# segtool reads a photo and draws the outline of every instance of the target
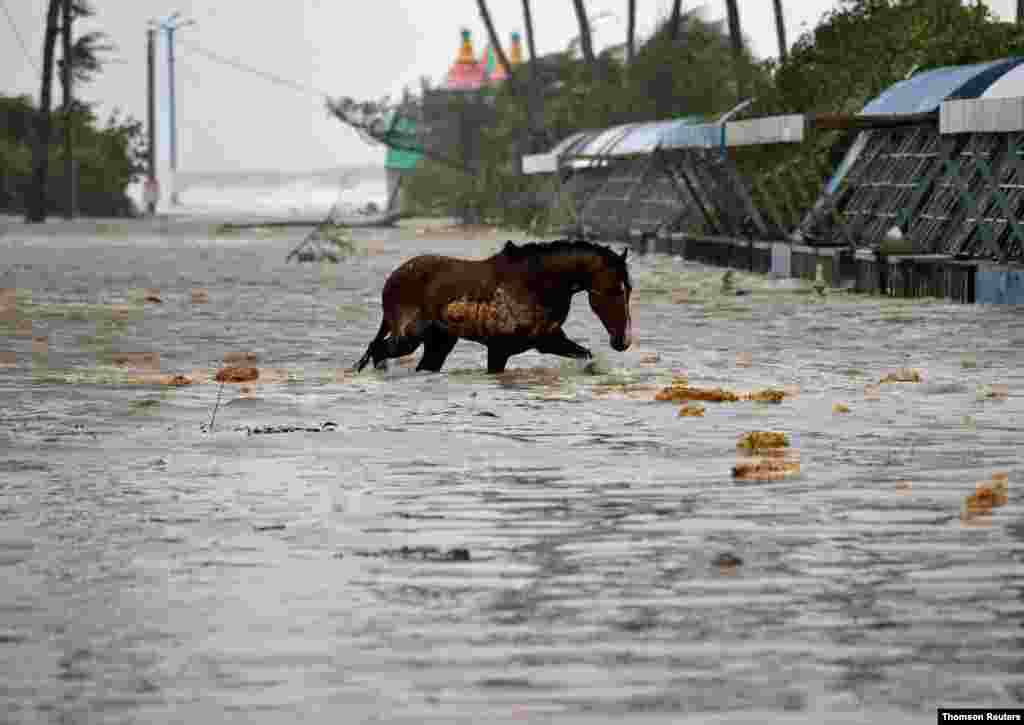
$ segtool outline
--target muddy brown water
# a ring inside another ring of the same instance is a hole
[[[635,258],[634,350],[617,354],[580,295],[567,324],[569,336],[601,353],[597,370],[533,353],[513,358],[511,367],[548,369],[488,378],[483,347],[461,341],[441,374],[416,374],[406,365],[346,378],[379,324],[379,292],[386,274],[407,256],[426,251],[480,257],[500,242],[444,239],[407,230],[359,233],[361,253],[332,268],[283,263],[296,236],[255,233],[214,239],[200,227],[117,224],[100,230],[41,232],[11,225],[0,241],[0,322],[0,705],[7,723],[313,722],[588,722],[623,719],[646,722],[873,721],[932,721],[939,705],[1019,705],[1024,698],[1024,524],[1018,492],[1024,431],[1024,319],[1018,309],[819,294],[798,283],[736,275],[744,296],[721,292],[722,271],[664,257]],[[173,388],[129,382],[126,370],[107,364],[110,352],[157,352],[163,374],[216,370],[227,353],[254,353],[264,377],[248,387],[224,385],[213,432],[204,430],[219,397],[216,382]],[[737,440],[752,429],[785,431],[799,454],[801,474],[768,483],[733,480]],[[653,392],[684,372],[692,385],[745,391],[791,386],[783,403],[704,403],[704,417],[678,417],[679,404],[652,402]],[[999,471],[1009,474],[1010,502],[977,519],[961,520],[964,498]],[[905,366],[921,369],[924,381],[871,387],[886,371]]]

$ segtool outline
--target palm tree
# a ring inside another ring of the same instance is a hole
[[[627,12],[628,16],[627,23],[626,58],[627,66],[632,63],[635,53],[635,32],[636,10],[636,0],[628,0],[628,7]]]
[[[744,97],[743,66],[743,41],[737,0],[726,0],[728,15],[729,32],[733,51],[735,72],[736,76],[738,100],[742,101]]]
[[[596,59],[593,48],[591,29],[586,9],[583,0],[573,0],[574,7],[580,31],[579,37],[584,61],[594,77],[597,77],[597,68]]]
[[[782,0],[774,0],[774,7],[776,19],[776,26],[779,49],[779,55],[780,61],[785,61],[788,54],[788,46],[786,40],[786,35],[783,8]],[[1018,0],[1018,2],[1024,2],[1024,0]]]
[[[682,6],[682,0],[674,0],[672,11],[670,18],[670,38],[673,42],[679,37],[680,25],[682,13],[681,4]]]
[[[47,213],[47,190],[49,150],[52,126],[51,120],[52,86],[55,48],[59,29],[59,20],[62,7],[62,0],[49,0],[44,38],[42,76],[39,108],[37,112],[35,142],[33,149],[33,165],[31,182],[27,190],[26,207],[26,222],[37,223],[45,221]]]
[[[512,76],[512,67],[509,62],[499,38],[495,30],[489,11],[486,0],[477,0],[478,10],[486,28],[491,46],[497,56],[499,61],[509,74],[510,80]]]

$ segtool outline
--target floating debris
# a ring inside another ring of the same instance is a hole
[[[209,302],[209,292],[204,288],[193,288],[190,293],[190,299],[193,304],[204,304]]]
[[[276,426],[272,425],[251,427],[247,426],[236,427],[235,431],[244,432],[248,435],[279,434],[283,433],[306,432],[316,433],[323,432],[333,432],[337,430],[337,424],[331,421],[327,421],[319,426],[302,426],[280,425]]]
[[[720,402],[735,402],[741,400],[740,396],[733,392],[719,388],[705,389],[673,384],[673,385],[661,391],[655,396],[655,400],[676,402],[693,400],[697,401]]]
[[[657,392],[657,386],[643,383],[597,383],[592,388],[592,393],[595,398],[618,400],[651,400]]]
[[[658,363],[660,360],[660,354],[652,351],[646,351],[640,353],[639,361],[641,365],[646,365]]]
[[[679,417],[704,417],[705,413],[705,409],[703,406],[687,403],[682,406],[678,412]]]
[[[967,353],[961,356],[961,368],[966,369],[973,369],[977,367],[977,361],[976,356],[972,353]]]
[[[258,532],[276,531],[285,530],[287,525],[278,523],[279,524],[254,525],[254,530]]]
[[[115,352],[111,354],[111,362],[115,367],[124,368],[150,370],[158,370],[160,366],[160,357],[159,353],[151,352]]]
[[[218,370],[215,376],[216,381],[224,383],[241,383],[253,381],[259,379],[259,372],[258,368],[245,366],[228,366]]]
[[[785,391],[776,389],[765,389],[765,390],[753,392],[744,396],[744,399],[758,402],[781,403],[786,396]]]
[[[879,380],[879,383],[886,383],[909,382],[918,383],[922,381],[923,377],[921,371],[915,368],[907,368],[905,367],[889,372]]]
[[[689,289],[683,288],[671,291],[670,299],[673,304],[685,304],[691,302],[691,293]]]
[[[1008,502],[1008,473],[995,473],[988,482],[977,484],[975,494],[966,497],[961,513],[961,518],[965,520],[990,514],[994,508],[1005,506]]]
[[[896,482],[895,487],[898,492],[905,495],[911,493],[913,485],[911,481],[907,480],[901,480]]]
[[[224,355],[223,361],[226,366],[254,366],[258,361],[258,355],[254,352],[229,352]]]
[[[712,564],[719,568],[721,574],[731,575],[735,574],[737,570],[744,562],[742,558],[732,553],[721,553],[713,559]]]
[[[153,289],[146,289],[143,298],[144,302],[159,304],[162,304],[163,301],[160,295],[159,290]]]
[[[735,363],[737,367],[752,367],[752,354],[749,352],[741,352],[736,354],[736,361]]]
[[[1009,388],[1007,384],[993,384],[991,385],[983,385],[979,387],[977,394],[978,400],[1006,400],[1009,396]]]
[[[456,547],[444,551],[434,546],[403,546],[398,549],[387,549],[379,551],[358,551],[354,552],[357,556],[366,557],[381,557],[407,559],[416,559],[426,561],[471,561],[470,549],[463,547]]]
[[[732,470],[732,475],[735,479],[747,481],[773,481],[782,480],[789,476],[800,474],[800,462],[778,458],[768,458],[738,463]]]
[[[866,384],[864,390],[864,395],[866,400],[879,400],[881,396],[881,389],[879,385],[873,384]]]
[[[193,384],[193,379],[188,376],[181,374],[145,374],[129,376],[125,379],[126,383],[131,384],[156,385],[172,387],[180,387]]]
[[[527,385],[534,384],[551,385],[557,383],[561,377],[561,370],[557,368],[532,367],[534,368],[516,368],[507,370],[495,375],[501,385]]]
[[[836,402],[832,407],[832,412],[835,414],[842,414],[851,412],[849,406],[843,403]]]
[[[744,436],[737,444],[737,448],[752,451],[758,451],[763,449],[778,448],[785,448],[789,447],[790,443],[788,436],[782,432],[770,431],[752,431]]]

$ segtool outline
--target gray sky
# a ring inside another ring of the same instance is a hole
[[[487,39],[474,0],[374,0],[292,0],[258,3],[251,0],[96,0],[97,18],[79,24],[78,31],[104,30],[118,47],[98,79],[80,90],[86,100],[98,102],[103,116],[116,108],[145,121],[145,30],[147,21],[179,11],[197,24],[179,31],[178,66],[179,167],[184,170],[313,169],[384,161],[382,149],[366,145],[355,134],[327,117],[322,97],[297,92],[212,62],[189,47],[188,43],[330,94],[372,99],[385,95],[397,96],[406,85],[416,88],[423,74],[439,82],[457,53],[460,27],[470,28],[478,57]],[[32,57],[27,59],[0,6],[0,92],[39,95],[37,68],[40,63],[46,3],[41,0],[3,0]],[[532,7],[539,54],[563,49],[578,31],[571,0],[534,0]],[[759,58],[777,56],[772,0],[744,0],[740,3],[742,28]],[[588,13],[595,22],[598,43],[622,42],[626,0],[587,0]],[[834,0],[785,0],[789,44],[834,6]],[[521,0],[489,0],[498,31],[503,38],[522,27]],[[669,12],[669,0],[638,0],[638,30],[643,34]],[[703,7],[706,18],[719,19],[726,13],[723,0],[685,3],[685,7]],[[991,0],[990,5],[999,16],[1010,19],[1014,0]]]

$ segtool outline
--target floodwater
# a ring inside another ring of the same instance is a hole
[[[498,378],[484,375],[485,349],[463,340],[441,374],[416,373],[407,365],[347,376],[379,325],[379,291],[388,272],[410,255],[428,251],[475,257],[494,251],[505,237],[369,230],[357,234],[359,253],[333,268],[283,263],[302,231],[211,236],[202,225],[118,223],[32,230],[13,224],[0,239],[0,518],[0,712],[16,723],[324,722],[705,722],[934,721],[937,706],[1020,706],[1024,696],[1024,523],[1019,494],[1024,416],[1024,318],[1018,309],[870,298],[737,274],[732,284],[750,295],[721,290],[722,270],[662,257],[633,258],[635,349],[615,354],[581,294],[566,325],[569,336],[600,353],[595,368],[532,353],[512,358],[511,367],[531,369]],[[734,480],[740,437],[754,429],[786,432],[801,472],[773,482]],[[679,417],[679,403],[655,402],[653,393],[684,373],[693,386],[788,390],[782,403],[704,403],[704,417]],[[231,353],[254,354],[262,378],[245,386],[202,382]],[[966,496],[1001,472],[1009,479],[1009,501],[987,513],[962,519]],[[113,366],[111,353],[158,353],[160,373],[192,375],[194,384],[175,388],[155,383],[141,356]],[[918,368],[922,381],[875,385],[888,370]]]

